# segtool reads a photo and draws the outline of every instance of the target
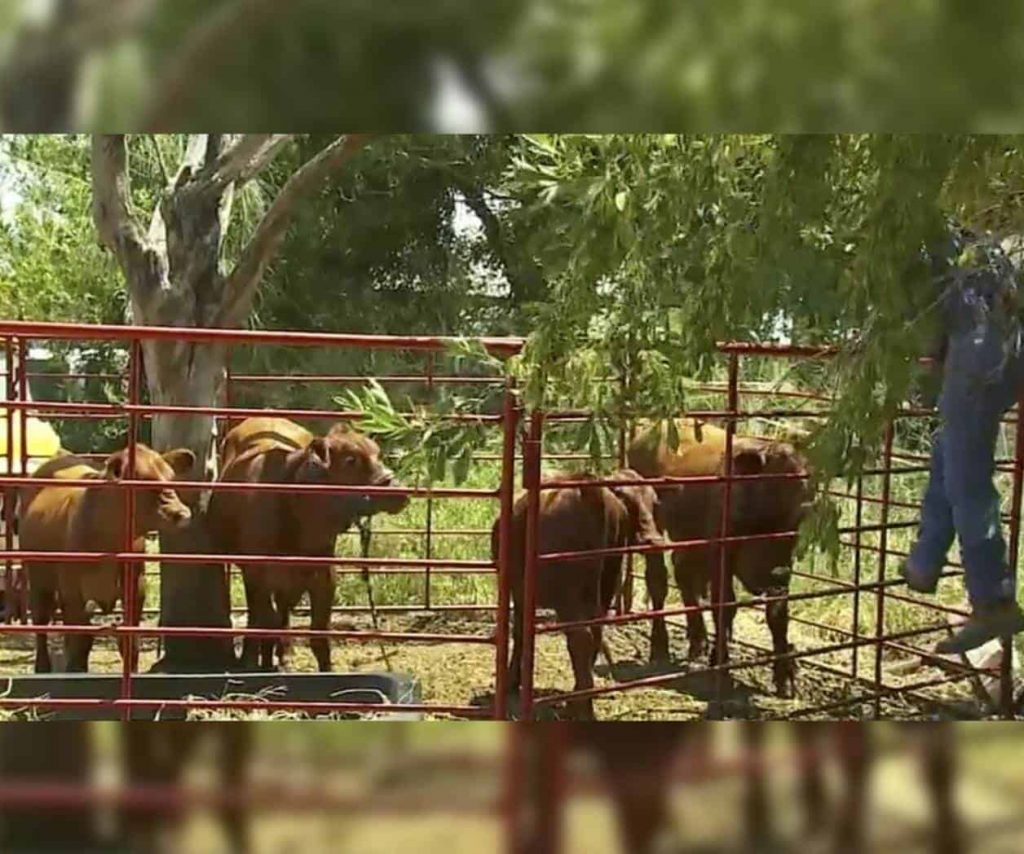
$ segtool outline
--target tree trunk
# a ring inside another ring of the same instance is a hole
[[[326,176],[353,156],[365,143],[365,137],[354,135],[335,139],[289,177],[250,236],[232,270],[225,275],[220,268],[223,235],[229,220],[234,187],[258,175],[289,142],[289,135],[248,135],[237,138],[211,133],[191,137],[180,166],[161,196],[146,232],[137,220],[131,199],[127,141],[124,135],[95,135],[92,145],[93,215],[101,241],[114,253],[126,278],[131,299],[132,321],[137,325],[188,328],[238,328],[244,326],[257,285],[280,245],[300,198],[320,188]],[[172,554],[211,554],[218,551],[209,534],[205,511],[210,493],[184,490],[181,497],[193,508],[193,522],[185,532],[161,537],[161,627],[230,628],[230,591],[223,563],[186,564],[167,559]],[[210,407],[222,402],[227,354],[225,346],[167,340],[142,342],[150,401],[157,405]],[[180,447],[191,449],[198,460],[190,480],[206,480],[214,421],[210,415],[162,415],[154,416],[152,445],[161,452]],[[167,637],[161,671],[222,671],[234,663],[231,638]]]
[[[144,349],[150,398],[153,404],[207,406],[222,402],[227,352],[223,346],[167,344],[150,341]],[[225,565],[218,563],[176,563],[164,557],[160,575],[161,627],[191,626],[225,628],[230,627],[230,594]],[[213,417],[205,415],[158,415],[153,419],[152,442],[159,451],[187,447],[196,455],[197,466],[188,479],[203,480],[211,473]],[[229,669],[235,662],[230,638],[165,637],[165,655],[156,668],[165,671],[216,671]],[[181,496],[193,509],[193,522],[186,531],[161,536],[161,554],[216,552],[215,545],[208,536],[206,510],[209,494],[182,489]]]

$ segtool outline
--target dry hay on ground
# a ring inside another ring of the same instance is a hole
[[[332,649],[335,672],[381,672],[387,669],[412,676],[420,682],[423,702],[450,705],[475,705],[489,709],[493,704],[495,651],[491,645],[450,643],[392,643],[339,641]],[[847,678],[815,668],[811,659],[799,663],[796,699],[787,701],[774,696],[770,666],[759,665],[736,670],[724,710],[729,717],[760,719],[784,718],[800,710],[871,694],[870,684],[857,685]],[[714,689],[713,676],[697,673],[658,687],[647,687],[598,697],[594,703],[597,717],[606,720],[685,720],[705,717]],[[668,672],[647,664],[650,625],[643,621],[609,628],[605,634],[615,660],[615,681],[629,681]],[[406,615],[381,615],[379,628],[388,631],[489,635],[494,631],[492,619],[423,613]],[[536,696],[541,697],[572,690],[572,676],[563,635],[540,635],[536,652]],[[971,700],[967,683],[927,690],[921,698],[882,697],[881,716],[893,720],[924,719],[935,712],[928,700],[953,701]],[[734,661],[751,661],[764,657],[770,643],[762,615],[742,610],[736,620],[731,654]],[[0,673],[31,673],[34,642],[29,635],[3,638],[0,647]],[[939,670],[926,666],[907,676],[898,672],[907,659],[885,658],[886,684],[897,685],[942,678]],[[98,641],[91,662],[96,672],[119,672],[122,662],[111,640]],[[807,715],[804,720],[871,716],[874,704],[866,703]],[[299,638],[292,646],[291,670],[315,673],[316,667],[307,642]],[[675,670],[686,666],[686,643],[683,625],[670,623],[670,644]],[[793,625],[790,638],[798,650],[830,645],[836,641]],[[333,622],[334,629],[370,630],[370,617],[338,616]],[[819,657],[816,661],[847,672],[851,664],[848,651]],[[156,642],[148,638],[140,645],[143,671],[157,660]],[[869,648],[860,656],[860,673],[867,678],[873,676],[874,652]],[[597,685],[614,684],[599,658]],[[555,719],[564,713],[560,706],[543,706],[542,717]],[[700,671],[701,662],[691,668]]]

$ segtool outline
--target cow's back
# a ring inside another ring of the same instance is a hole
[[[19,518],[20,543],[22,548],[31,551],[56,551],[67,550],[72,546],[71,535],[74,528],[74,519],[86,494],[86,488],[43,483],[23,490],[20,497]],[[81,458],[69,455],[63,455],[47,461],[32,476],[42,481],[81,480],[99,479],[100,475],[93,466]]]
[[[292,451],[306,447],[314,438],[312,433],[300,425],[285,418],[267,417],[255,417],[246,419],[230,431],[225,437],[221,450],[221,465],[222,479],[227,479],[224,475],[236,460],[243,455],[247,456],[280,448]]]

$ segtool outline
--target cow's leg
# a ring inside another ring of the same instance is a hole
[[[923,776],[931,797],[933,816],[933,841],[932,849],[940,854],[957,854],[965,849],[962,828],[955,798],[956,759],[954,742],[955,732],[948,722],[921,725],[917,731],[922,742],[920,748],[922,753],[921,760]]]
[[[684,552],[674,552],[673,557],[674,575],[686,608],[699,608],[701,594],[704,589],[703,575],[699,564],[703,562],[698,556],[692,556]],[[706,655],[708,639],[704,613],[696,610],[687,614],[687,631],[689,644],[688,657],[691,661],[703,659]]]
[[[144,581],[144,564],[137,563],[132,569],[132,575],[136,583],[135,615],[125,614],[125,624],[141,625],[142,617],[145,607],[145,601],[146,589]],[[132,646],[132,653],[130,667],[131,672],[138,672],[140,636],[136,634]],[[118,647],[122,662],[126,659],[128,651],[129,635],[122,635],[118,640]],[[126,603],[122,597],[122,605]]]
[[[645,572],[645,581],[652,610],[659,611],[664,609],[668,591],[668,573],[663,552],[644,554]],[[664,616],[652,618],[650,658],[651,663],[666,662],[670,660],[668,635]]]
[[[56,602],[56,592],[51,586],[41,583],[30,583],[30,607],[33,624],[39,626],[46,626],[51,624],[53,620]],[[35,673],[47,673],[52,671],[52,665],[48,645],[48,635],[44,633],[36,633]],[[34,568],[30,567],[28,571],[30,579],[34,573]],[[14,591],[8,591],[12,596]]]
[[[623,570],[625,562],[623,556],[613,556],[604,561],[600,583],[599,596],[599,615],[602,619],[607,615],[617,597],[623,582]],[[603,625],[596,625],[592,627],[593,642],[593,658],[592,667],[596,664],[597,655],[603,651],[610,669],[613,664],[610,650],[605,643]]]
[[[783,656],[792,652],[793,648],[788,641],[789,605],[788,598],[775,600],[777,596],[788,596],[788,588],[776,588],[766,591],[769,599],[766,609],[766,620],[773,639],[773,649],[775,656]],[[794,697],[796,664],[792,658],[777,660],[773,663],[774,685],[778,696],[786,699]]]
[[[290,591],[274,591],[273,600],[277,615],[277,625],[284,630],[288,630],[290,626],[290,619],[292,612],[298,605],[301,600],[301,591],[288,590]],[[273,641],[278,664],[281,670],[286,671],[290,668],[292,646],[290,638],[282,635]]]
[[[81,592],[75,584],[63,584],[59,585],[59,595],[64,623],[70,626],[82,626],[90,623],[90,617],[86,614],[85,607]],[[65,638],[66,666],[67,672],[87,672],[89,656],[93,645],[93,638],[92,634],[74,633],[66,633]]]
[[[316,568],[312,578],[309,592],[311,611],[311,628],[318,630],[328,630],[330,622],[331,610],[334,602],[335,588],[334,574],[331,565]],[[325,637],[311,638],[310,644],[320,672],[329,672],[331,668],[331,660],[330,641]]]
[[[276,667],[274,660],[274,654],[280,640],[280,636],[265,636],[259,640],[260,669],[264,671],[274,671]],[[266,609],[265,614],[265,623],[264,627],[277,630],[282,627],[280,612],[277,606],[278,596],[273,589],[268,588],[266,594],[264,605]]]
[[[268,627],[267,614],[269,607],[269,596],[262,568],[254,565],[243,565],[242,572],[247,610],[247,626],[252,629]],[[258,671],[261,646],[258,638],[246,635],[243,640],[240,665],[243,671]]]
[[[731,638],[731,626],[736,610],[735,588],[727,566],[724,579],[717,566],[714,566],[710,586],[711,591],[710,602],[716,635],[715,643],[712,649],[710,660],[712,666],[725,665],[729,660],[729,645]],[[718,659],[720,649],[722,654],[721,660]]]
[[[594,637],[590,628],[586,627],[570,628],[565,633],[566,641],[574,675],[574,691],[585,691],[594,687],[593,672],[594,655],[593,650]],[[583,596],[577,601],[559,603],[555,609],[560,622],[572,622],[592,619],[597,609],[596,590],[593,596]],[[592,698],[572,700],[570,704],[570,712],[575,719],[592,720],[594,716]],[[574,591],[579,595],[582,591]]]
[[[858,852],[864,850],[867,784],[871,761],[871,749],[869,727],[855,721],[841,721],[833,724],[845,788],[844,799],[838,820],[835,824],[835,848],[844,852]]]

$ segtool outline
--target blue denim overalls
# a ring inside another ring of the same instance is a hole
[[[1016,310],[1016,274],[1007,256],[996,246],[981,247],[980,261],[967,268],[952,266],[945,279],[942,300],[947,346],[939,408],[941,424],[933,439],[929,481],[924,498],[918,540],[909,558],[916,574],[930,580],[938,578],[955,535],[959,540],[968,596],[975,609],[1014,597],[1013,577],[1006,561],[1006,546],[1001,532],[999,495],[993,483],[995,447],[1002,415],[1014,404],[1021,390],[1022,370],[1021,333]]]

